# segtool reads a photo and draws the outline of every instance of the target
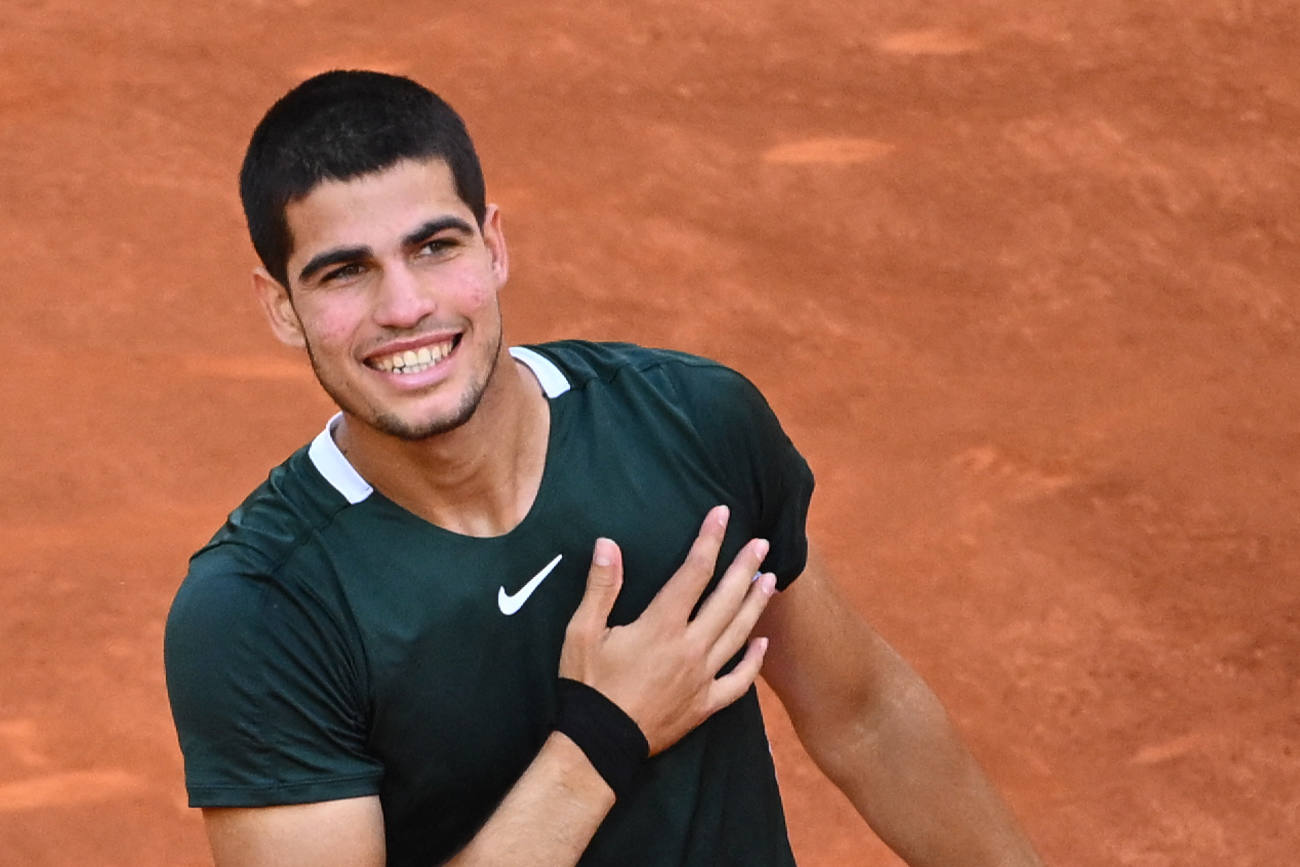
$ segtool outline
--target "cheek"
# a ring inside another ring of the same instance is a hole
[[[322,305],[310,311],[306,311],[302,321],[309,340],[316,346],[334,346],[345,345],[350,342],[362,314],[359,305],[338,303]]]
[[[477,313],[494,309],[497,301],[497,286],[490,279],[486,279],[481,275],[467,275],[464,280],[458,281],[457,294],[465,311],[469,313]]]
[[[489,310],[495,308],[496,302],[496,292],[489,288],[480,286],[471,296],[471,302],[474,308],[480,311]]]

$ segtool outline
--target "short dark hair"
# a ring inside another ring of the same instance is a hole
[[[287,262],[294,243],[285,216],[286,206],[306,195],[324,180],[345,181],[389,168],[403,159],[442,159],[449,166],[458,195],[482,226],[485,216],[485,189],[480,162],[462,119],[444,100],[410,78],[370,71],[336,70],[313,76],[289,91],[270,108],[253,133],[240,171],[240,194],[253,246],[269,274],[288,288]]]

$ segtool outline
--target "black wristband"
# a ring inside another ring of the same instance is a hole
[[[596,689],[582,682],[562,677],[557,681],[557,708],[554,729],[568,736],[584,753],[593,766],[615,793],[616,799],[625,795],[649,753],[649,744],[634,720],[617,705]]]

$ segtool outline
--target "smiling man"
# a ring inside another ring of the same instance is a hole
[[[329,72],[301,84],[272,107],[253,135],[241,175],[241,194],[260,267],[253,282],[275,336],[304,351],[339,412],[314,441],[287,459],[193,558],[166,625],[166,672],[192,806],[202,807],[217,865],[789,864],[793,862],[753,682],[761,671],[785,704],[806,747],[880,835],[912,864],[1037,864],[1032,850],[922,681],[840,598],[809,555],[804,526],[813,477],[759,393],[737,373],[694,355],[574,340],[512,349],[504,340],[499,298],[509,267],[500,211],[486,202],[480,166],[460,118],[434,94],[404,78],[366,72]]]

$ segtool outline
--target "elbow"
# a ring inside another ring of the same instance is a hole
[[[933,760],[935,751],[962,750],[954,726],[938,698],[920,678],[913,676],[868,690],[859,690],[838,703],[791,715],[795,730],[806,751],[822,772],[840,788],[846,790],[873,772],[889,773],[888,768],[911,767],[922,750]]]

